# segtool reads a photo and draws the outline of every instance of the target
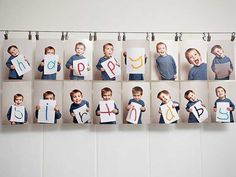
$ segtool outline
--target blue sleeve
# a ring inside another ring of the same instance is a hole
[[[129,106],[131,103],[131,98],[128,103]]]
[[[101,70],[102,67],[100,59],[99,58],[98,64],[97,62],[96,68],[99,70]]]
[[[66,68],[68,68],[68,70],[70,66],[73,66],[73,56],[71,56],[67,62],[66,64]]]
[[[177,74],[177,69],[175,61],[173,57],[171,56],[173,68],[174,68],[174,73]]]
[[[38,118],[38,112],[40,111],[36,110],[35,112],[35,116],[37,120]]]
[[[97,116],[99,116],[97,113],[99,110],[100,112],[100,105],[98,105],[95,112],[96,112],[96,117]]]
[[[144,108],[145,106],[145,104],[143,100],[141,103],[141,104]],[[145,110],[141,110],[141,112],[145,112],[146,111],[146,107]]]
[[[62,115],[61,115],[60,111],[55,111],[55,119],[60,119]]]
[[[41,66],[41,62],[38,67],[38,71],[41,72],[45,71],[44,70],[44,66]],[[40,61],[43,62],[45,61]]]
[[[231,60],[228,56],[228,58],[230,62],[230,67],[233,71],[233,65]]]
[[[232,111],[236,110],[235,109],[235,106],[231,100],[230,101],[230,108],[231,106],[233,110]]]
[[[86,101],[86,105],[89,109],[89,103],[90,102]]]
[[[188,80],[193,80],[193,76],[191,71],[190,69],[188,76]]]
[[[119,109],[118,109],[116,104],[114,102],[114,106],[115,108],[118,112],[115,114],[118,115],[119,113]]]
[[[215,72],[215,59],[213,59],[211,67],[212,71]]]
[[[160,71],[159,62],[157,57],[156,61],[156,65],[159,72]]]
[[[60,71],[61,69],[61,65],[59,64],[57,64],[57,71]]]
[[[73,113],[72,103],[69,110],[71,114],[72,113]]]
[[[188,102],[185,108],[188,113],[189,111],[190,106]]]
[[[25,124],[28,120],[28,114],[26,108],[25,109]]]
[[[217,101],[215,101],[214,106],[213,108],[217,108]]]
[[[8,110],[7,115],[7,119],[10,121],[12,109],[12,105]]]
[[[6,65],[10,70],[11,68],[12,63],[10,59],[11,57],[7,60]]]
[[[145,106],[145,104],[143,100],[141,104],[144,108]]]

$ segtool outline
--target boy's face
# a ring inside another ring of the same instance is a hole
[[[104,51],[104,55],[107,57],[111,57],[113,53],[113,46],[107,45],[106,45]]]
[[[78,93],[74,93],[72,97],[73,102],[77,104],[79,104],[81,101],[83,97],[82,96],[80,92],[76,92]]]
[[[47,100],[54,100],[54,98],[53,94],[49,94],[47,95],[46,95],[44,99]]]
[[[187,97],[187,100],[189,100],[193,102],[196,101],[196,97],[195,93],[191,92],[190,92]]]
[[[171,99],[169,94],[167,94],[161,93],[159,97],[159,99],[163,102],[161,103],[167,104],[170,100]]]
[[[53,49],[49,49],[46,51],[46,55],[55,55],[55,50]]]
[[[142,95],[140,91],[136,92],[133,92],[133,99],[136,99],[134,100],[139,101],[141,99]]]
[[[189,63],[194,65],[195,66],[200,66],[202,64],[202,60],[201,57],[196,50],[192,50],[187,54]]]
[[[218,57],[224,57],[224,51],[223,50],[219,48],[215,48],[215,50],[213,52],[214,55]]]
[[[109,90],[108,92],[103,93],[102,97],[104,101],[106,101],[111,100],[112,96],[112,94]]]
[[[10,55],[14,56],[15,57],[19,55],[19,50],[17,48],[13,47],[9,50]]]
[[[166,46],[163,44],[159,44],[161,45],[158,45],[156,49],[157,49],[157,53],[162,56],[165,56],[167,51]]]
[[[219,88],[218,88],[216,92],[217,93],[217,97],[223,99],[221,98],[225,98],[226,94],[224,90],[225,89]]]
[[[16,105],[20,105],[23,101],[23,97],[19,96],[21,97],[16,97],[15,99],[15,103]]]
[[[84,54],[85,50],[84,46],[82,45],[77,45],[75,49],[75,51],[77,55],[81,55]]]

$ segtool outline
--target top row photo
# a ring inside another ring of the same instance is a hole
[[[177,42],[169,40],[158,41],[136,40],[119,41],[113,40],[104,40],[90,41],[86,39],[77,40],[73,39],[66,41],[62,41],[58,39],[43,39],[33,42],[26,39],[11,39],[3,41],[3,47],[1,69],[2,80],[71,80],[93,80],[130,81],[134,80],[155,81],[170,80],[175,81],[198,80],[235,80],[235,43],[227,40],[217,40],[208,42],[200,40],[192,40]]]

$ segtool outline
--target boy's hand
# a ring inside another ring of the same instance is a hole
[[[70,65],[69,69],[73,71],[74,70],[72,65]]]
[[[69,114],[73,117],[75,117],[75,114],[73,113],[71,113]]]
[[[13,121],[11,121],[11,125],[14,125],[17,124]]]
[[[213,111],[216,112],[217,110],[217,108],[213,108]]]
[[[14,65],[11,65],[10,67],[13,71],[15,69]]]
[[[54,109],[54,111],[57,111],[55,112],[59,111],[59,108],[57,104]]]
[[[24,60],[30,65],[28,60],[24,57],[25,59]]]
[[[128,105],[127,108],[127,110],[130,110],[132,107],[132,105]]]
[[[44,66],[44,62],[42,62],[41,61],[40,66]]]
[[[113,109],[112,111],[114,114],[118,113],[118,110],[117,109]]]
[[[159,107],[158,113],[161,114],[162,114],[162,112],[160,108]]]
[[[178,107],[179,105],[175,103],[173,103],[172,108]]]
[[[106,71],[105,70],[103,67],[99,69],[102,71]]]
[[[144,58],[147,59],[148,58],[146,54],[144,54]]]
[[[177,79],[177,75],[174,75],[174,79]]]
[[[88,72],[89,70],[90,72],[91,68],[88,64],[87,69]]]
[[[89,108],[88,109],[87,107],[86,112],[89,112]]]
[[[38,105],[36,105],[36,110],[39,110],[40,108],[40,106]]]
[[[228,112],[229,111],[233,111],[233,108],[231,107],[227,107]]]
[[[141,107],[140,109],[141,111],[145,111],[147,109],[145,107]]]
[[[60,67],[61,63],[58,61],[57,65],[58,64]]]
[[[191,107],[190,109],[188,109],[189,112],[193,112],[192,111]]]
[[[229,72],[230,75],[233,71],[230,67]]]

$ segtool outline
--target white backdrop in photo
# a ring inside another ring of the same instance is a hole
[[[185,58],[185,54],[186,50],[190,48],[194,48],[198,50],[200,52],[201,56],[202,62],[207,63],[207,43],[202,40],[182,40],[184,41],[180,42],[180,55],[179,59],[180,63],[180,69],[179,67],[180,73],[180,80],[188,80],[188,75],[189,71],[192,67],[193,65],[189,63],[187,59]]]
[[[55,95],[56,104],[58,107],[62,115],[62,116],[57,122],[57,124],[61,124],[62,123],[63,113],[64,112],[62,108],[62,102],[63,94],[62,90],[63,82],[61,81],[34,81],[33,85],[34,89],[33,96],[33,112],[35,116],[36,105],[40,105],[39,104],[40,99],[43,99],[43,93],[45,93],[47,91],[52,91]],[[38,122],[37,121],[34,115],[33,117],[34,123]]]
[[[23,76],[23,80],[32,80],[32,75],[34,68],[34,63],[33,56],[35,45],[33,42],[26,39],[22,39],[18,38],[20,39],[13,39],[5,40],[3,44],[3,63],[2,68],[3,80],[8,80],[9,70],[9,69],[6,65],[6,63],[10,55],[7,51],[8,47],[12,45],[16,45],[19,51],[19,53],[24,55],[26,60],[28,60],[29,63],[31,67],[31,71],[30,71]]]
[[[85,100],[89,102],[89,112],[91,117],[91,119],[93,114],[92,93],[92,82],[90,81],[64,81],[63,98],[63,123],[72,123],[73,121],[73,119],[70,114],[70,106],[73,102],[71,100],[70,96],[70,92],[75,89],[77,89],[81,91],[83,95],[82,101],[83,100]],[[91,120],[88,122],[92,122],[92,119]]]
[[[234,43],[228,40],[214,40],[209,43],[208,44],[208,53],[207,51],[208,57],[208,77],[210,80],[214,80],[215,79],[215,75],[212,70],[211,68],[212,62],[215,56],[211,52],[212,47],[215,45],[220,45],[223,49],[225,56],[229,57],[230,58],[233,65],[233,71],[230,76],[230,79],[233,80],[235,79],[235,65],[234,48]]]
[[[162,103],[160,99],[157,98],[157,94],[161,91],[163,90],[167,90],[170,94],[172,102],[173,101],[179,102],[180,105],[179,90],[179,84],[178,82],[168,81],[163,81],[161,82],[152,82],[151,85],[151,105],[150,110],[151,108],[151,123],[159,123],[160,118],[159,109],[159,108],[161,104]]]
[[[176,64],[177,72],[177,76],[176,80],[180,79],[179,78],[179,43],[172,40],[157,40],[159,41],[150,42],[150,46],[151,64],[151,80],[161,80],[161,78],[158,69],[157,70],[156,60],[158,56],[156,49],[156,44],[160,42],[164,42],[166,44],[167,48],[167,54],[172,56],[174,59]]]
[[[34,61],[34,75],[35,79],[41,79],[43,73],[38,71],[38,67],[43,59],[44,59],[45,52],[45,48],[49,46],[52,46],[55,50],[55,55],[58,55],[59,57],[58,61],[61,63],[61,70],[55,74],[57,75],[56,78],[58,80],[62,80],[64,79],[63,75],[64,61],[64,44],[61,40],[57,39],[41,39],[37,41],[36,40],[36,45]]]
[[[7,112],[11,105],[12,106],[14,103],[14,95],[20,93],[18,94],[22,94],[24,98],[22,104],[26,108],[28,115],[28,119],[27,123],[32,123],[33,121],[32,116],[33,118],[32,109],[32,85],[30,81],[22,81],[18,82],[3,82],[2,95],[2,112],[1,116],[2,124],[10,124],[8,120],[7,119]]]
[[[120,65],[121,67],[122,65],[122,58],[123,60],[122,53],[122,42],[115,40],[99,40],[94,42],[93,60],[94,63],[93,68],[94,81],[95,80],[101,80],[100,75],[101,77],[101,71],[99,71],[96,67],[97,64],[99,59],[104,56],[103,47],[106,43],[110,43],[113,44],[113,56],[117,61]],[[122,79],[122,75],[121,75],[117,77],[116,76],[116,80],[118,80],[118,81]]]
[[[65,41],[64,48],[65,52],[64,63],[64,77],[65,79],[69,79],[70,70],[65,67],[65,66],[70,57],[76,54],[75,49],[75,44],[79,42],[81,42],[85,44],[86,48],[84,53],[83,56],[88,59],[89,64],[91,69],[88,72],[87,76],[85,76],[85,80],[92,80],[93,78],[93,64],[94,66],[93,59],[93,42],[88,40],[89,39],[78,39],[74,38],[67,41]]]

